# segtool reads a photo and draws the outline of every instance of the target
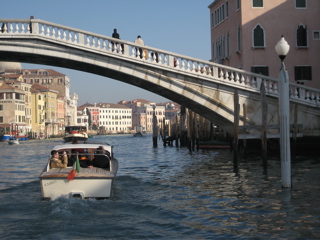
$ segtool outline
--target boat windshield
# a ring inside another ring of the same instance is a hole
[[[68,133],[77,132],[81,133],[79,132],[86,132],[86,127],[84,126],[66,126],[65,128],[65,132]]]

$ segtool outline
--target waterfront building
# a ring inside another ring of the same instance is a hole
[[[75,93],[70,94],[70,78],[64,74],[51,69],[22,69],[20,64],[12,64],[5,62],[0,62],[0,71],[3,71],[3,76],[16,74],[17,75],[23,75],[20,77],[15,79],[15,81],[20,81],[25,83],[34,84],[38,84],[42,86],[46,87],[51,90],[57,91],[57,97],[64,99],[65,108],[64,106],[65,111],[64,122],[69,122],[69,124],[75,125],[77,120],[77,107],[78,95]]]
[[[10,85],[14,87],[23,91],[24,91],[25,97],[25,126],[23,127],[19,127],[19,132],[20,136],[24,136],[28,135],[29,132],[32,132],[32,118],[31,120],[32,107],[31,88],[32,86],[29,84],[17,81],[13,81],[9,80],[10,81],[5,80],[6,83],[10,83]]]
[[[127,107],[132,109],[132,129],[137,132],[146,132],[147,130],[147,120],[146,113],[139,111],[139,110],[142,106],[143,108],[145,104],[149,104],[153,103],[149,101],[144,99],[136,99],[129,101],[123,100],[117,103],[120,104],[124,105]]]
[[[25,93],[24,91],[4,82],[0,82],[0,124],[1,132],[6,133],[13,129],[24,135],[25,135],[25,128],[26,124],[25,117]]]
[[[34,88],[31,88],[32,100],[32,112],[31,116],[32,122],[32,137],[35,138],[43,138],[45,135],[45,93],[42,92]]]
[[[89,118],[88,114],[87,109],[81,110],[78,109],[77,114],[77,124],[75,125],[80,126],[85,126],[87,130],[88,128],[89,130]]]
[[[159,128],[161,128],[163,121],[164,118],[165,120],[165,106],[161,106],[154,104],[144,104],[144,105],[138,108],[137,111],[140,115],[142,120],[143,119],[145,118],[145,131],[148,132],[153,132],[153,114],[154,112],[157,120],[158,129]]]
[[[65,118],[66,114],[65,104],[64,97],[58,97],[57,100],[57,111],[58,129],[58,135],[63,136],[65,132],[66,120]]]
[[[98,129],[99,125],[99,107],[96,106],[96,102],[95,104],[86,103],[78,107],[78,111],[81,111],[85,110],[89,112],[88,114],[87,112],[88,118],[88,125],[89,129],[96,130]]]
[[[32,88],[37,90],[40,92],[44,93],[44,100],[45,104],[44,109],[44,113],[45,131],[45,135],[48,136],[54,135],[58,135],[59,131],[58,126],[59,128],[58,113],[58,108],[57,99],[58,91],[52,90],[42,85],[36,84],[32,84]]]
[[[132,128],[132,109],[125,106],[121,104],[107,103],[100,103],[96,105],[99,107],[99,133],[103,134],[112,133],[126,133],[131,132]]]
[[[280,61],[275,51],[275,46],[283,34],[290,47],[290,51],[285,60],[290,80],[292,82],[300,84],[304,84],[311,87],[320,88],[320,80],[319,82],[320,68],[318,67],[320,60],[320,0],[252,0],[248,1],[234,0],[215,0],[208,6],[210,10],[211,42],[211,61],[218,63],[277,78],[280,67]]]
[[[136,131],[151,132],[153,131],[153,112],[154,110],[157,118],[158,127],[160,128],[164,117],[165,117],[165,107],[163,106],[157,106],[157,104],[147,100],[143,99],[134,99],[136,100],[126,101],[124,100],[119,102],[119,104],[122,104],[132,109],[132,129]]]
[[[176,123],[178,119],[178,123],[179,122],[180,116],[181,106],[178,104],[174,102],[170,101],[171,102],[167,102],[158,104],[159,105],[165,106],[165,116],[166,120],[167,120],[172,124]]]
[[[77,125],[77,113],[78,95],[75,93],[69,94],[69,91],[65,93],[67,94],[64,99],[65,99],[66,104],[65,105],[66,109],[67,125]]]

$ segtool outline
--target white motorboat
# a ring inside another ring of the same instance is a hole
[[[54,199],[60,197],[96,198],[107,198],[111,197],[113,184],[114,183],[118,168],[118,162],[113,155],[113,146],[104,144],[77,144],[68,143],[56,146],[52,149],[59,152],[60,155],[65,151],[70,162],[75,154],[78,157],[80,164],[84,163],[91,164],[92,159],[97,159],[97,156],[104,159],[108,164],[108,166],[103,168],[94,166],[95,167],[89,168],[79,167],[79,173],[75,169],[75,165],[64,168],[51,168],[51,155],[53,151],[51,151],[50,157],[46,166],[40,175],[40,180],[42,195],[43,199]],[[102,154],[100,149],[102,145],[104,150]]]
[[[66,126],[65,129],[65,134],[63,138],[65,141],[66,142],[78,143],[78,141],[83,141],[85,142],[88,138],[87,130],[85,126]]]
[[[9,145],[19,144],[19,140],[17,139],[9,139],[8,142]]]

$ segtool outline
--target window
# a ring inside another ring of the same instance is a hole
[[[263,0],[252,0],[252,6],[255,7],[263,7]]]
[[[294,70],[295,78],[296,81],[307,80],[312,80],[312,67],[310,66],[295,66]]]
[[[302,25],[300,25],[297,30],[297,47],[307,47],[307,31],[306,27],[305,27]]]
[[[295,0],[295,4],[296,8],[306,8],[306,1],[308,0]]]
[[[0,105],[0,111],[3,111],[3,105]]]
[[[264,75],[267,76],[269,76],[269,70],[267,66],[252,66],[251,68],[251,72]]]
[[[13,99],[13,93],[7,93],[6,95],[6,99]]]
[[[215,56],[214,57],[215,51],[214,52],[215,45],[216,44],[212,43],[212,47],[211,51],[212,49],[211,58],[213,60]]]
[[[221,22],[224,21],[225,17],[225,15],[224,4],[222,5],[218,8],[215,10],[214,15],[214,23],[212,24],[217,25]]]
[[[229,14],[229,5],[227,0],[225,4],[226,6],[226,18],[228,18]]]
[[[213,28],[215,24],[214,23],[214,13],[211,13],[211,27]]]
[[[230,55],[230,38],[229,33],[227,33],[226,40],[226,56],[229,57]]]
[[[241,28],[242,27],[238,26],[237,33],[237,52],[240,53],[241,51]]]
[[[240,0],[236,0],[237,2],[237,10],[241,9],[240,8]]]
[[[313,40],[320,40],[320,31],[313,31]]]
[[[3,123],[3,116],[0,116],[0,123]]]
[[[264,44],[264,31],[261,27],[260,25],[257,25],[253,31],[253,46],[256,47],[262,47],[266,46]]]

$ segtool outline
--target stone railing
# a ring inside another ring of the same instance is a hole
[[[147,46],[143,46],[130,42],[69,27],[37,19],[28,20],[14,19],[0,19],[1,30],[0,31],[0,38],[27,37],[23,35],[33,35],[50,40],[58,41],[67,45],[84,48],[88,51],[95,51],[102,53],[111,54],[115,56],[122,57],[145,64],[152,64],[162,68],[167,68],[188,75],[195,75],[205,80],[217,82],[249,91],[260,92],[261,83],[264,83],[267,95],[271,96],[278,97],[278,80],[273,78],[218,64],[189,57],[158,49]],[[316,107],[320,106],[320,90],[292,83],[290,85],[290,100]]]

